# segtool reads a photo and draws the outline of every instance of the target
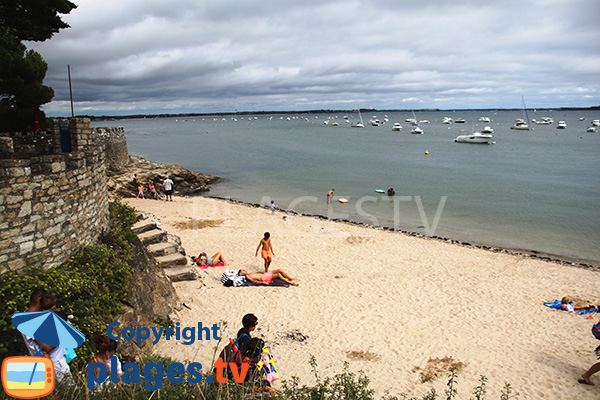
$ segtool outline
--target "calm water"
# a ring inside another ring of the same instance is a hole
[[[226,196],[253,203],[261,203],[270,197],[283,209],[291,207],[298,212],[326,215],[418,232],[504,247],[530,249],[565,256],[600,261],[600,133],[585,133],[593,119],[600,119],[600,112],[582,111],[528,112],[531,119],[551,116],[556,123],[548,126],[532,124],[532,131],[517,131],[509,129],[522,114],[518,111],[475,112],[417,112],[417,119],[431,121],[422,125],[425,135],[410,135],[409,112],[386,113],[390,121],[376,128],[367,123],[374,116],[383,121],[385,113],[363,114],[365,129],[351,128],[341,114],[289,114],[280,119],[280,115],[236,118],[174,118],[96,122],[93,126],[125,126],[130,154],[139,154],[151,160],[177,164],[192,170],[227,178],[227,182],[212,187],[209,195]],[[463,129],[481,129],[485,124],[494,128],[496,145],[459,144],[452,141]],[[351,200],[348,204],[335,203],[333,209],[327,209],[325,193],[335,187],[335,195]],[[446,125],[441,123],[444,116],[466,119],[467,123]],[[397,194],[393,199],[374,191],[393,187]],[[395,121],[403,125],[402,133],[390,129]],[[555,129],[559,120],[567,121],[568,129]],[[358,113],[349,113],[349,121],[358,122]],[[490,116],[491,123],[478,122],[480,116]],[[328,118],[340,126],[323,125]]]

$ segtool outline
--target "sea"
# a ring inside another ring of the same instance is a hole
[[[593,120],[600,119],[600,110],[529,110],[526,117],[522,110],[458,111],[416,111],[414,115],[425,134],[411,134],[411,126],[406,120],[414,117],[411,111],[387,111],[296,113],[129,119],[94,121],[92,127],[124,126],[129,152],[154,161],[176,164],[191,170],[221,177],[225,181],[212,186],[206,195],[233,199],[248,203],[268,205],[272,199],[279,209],[369,224],[375,226],[503,248],[534,251],[564,258],[572,258],[596,264],[600,261],[600,133],[586,132]],[[480,131],[485,125],[494,129],[494,145],[455,143],[455,137],[468,131]],[[537,120],[550,116],[555,122],[551,125],[531,124],[530,131],[512,130],[515,120],[524,117]],[[334,205],[328,205],[326,195],[330,189],[335,189]],[[464,119],[464,123],[442,124],[443,118]],[[352,128],[361,116],[365,128]],[[394,188],[395,196],[375,192]],[[566,121],[567,129],[556,129],[559,121]],[[395,122],[402,124],[402,131],[392,131]],[[490,122],[479,121],[481,117],[488,117]],[[369,120],[382,122],[374,127]],[[349,200],[344,204],[339,202],[340,197]]]

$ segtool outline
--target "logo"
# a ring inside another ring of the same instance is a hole
[[[24,399],[31,399],[46,396],[53,392],[55,383],[53,363],[48,358],[32,356],[21,356],[19,357],[9,357],[3,360],[2,367],[2,384],[7,395],[17,398]]]

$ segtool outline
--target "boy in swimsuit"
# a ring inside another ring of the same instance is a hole
[[[264,237],[259,243],[256,252],[255,256],[257,256],[259,250],[262,245],[261,256],[265,261],[265,272],[267,272],[272,260],[272,256],[274,255],[274,251],[270,239],[270,233],[265,231]]]
[[[294,286],[298,286],[298,283],[295,282],[295,279],[290,277],[287,273],[280,269],[273,270],[272,272],[261,273],[260,272],[249,273],[243,269],[239,271],[239,275],[244,277],[250,282],[256,284],[264,284],[268,285],[272,283],[274,279],[278,278],[287,283]]]

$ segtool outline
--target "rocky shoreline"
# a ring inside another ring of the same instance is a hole
[[[148,184],[151,180],[155,185],[160,198],[164,198],[164,191],[162,183],[168,175],[174,183],[174,196],[195,196],[209,191],[209,185],[221,182],[222,178],[187,170],[184,168],[174,164],[168,164],[148,160],[141,156],[135,155],[129,155],[129,162],[118,169],[108,168],[106,173],[109,192],[109,197],[113,200],[119,198],[132,198],[137,196],[137,188],[132,183],[132,176],[137,173],[138,181],[144,186],[145,196],[149,197],[148,188]]]

